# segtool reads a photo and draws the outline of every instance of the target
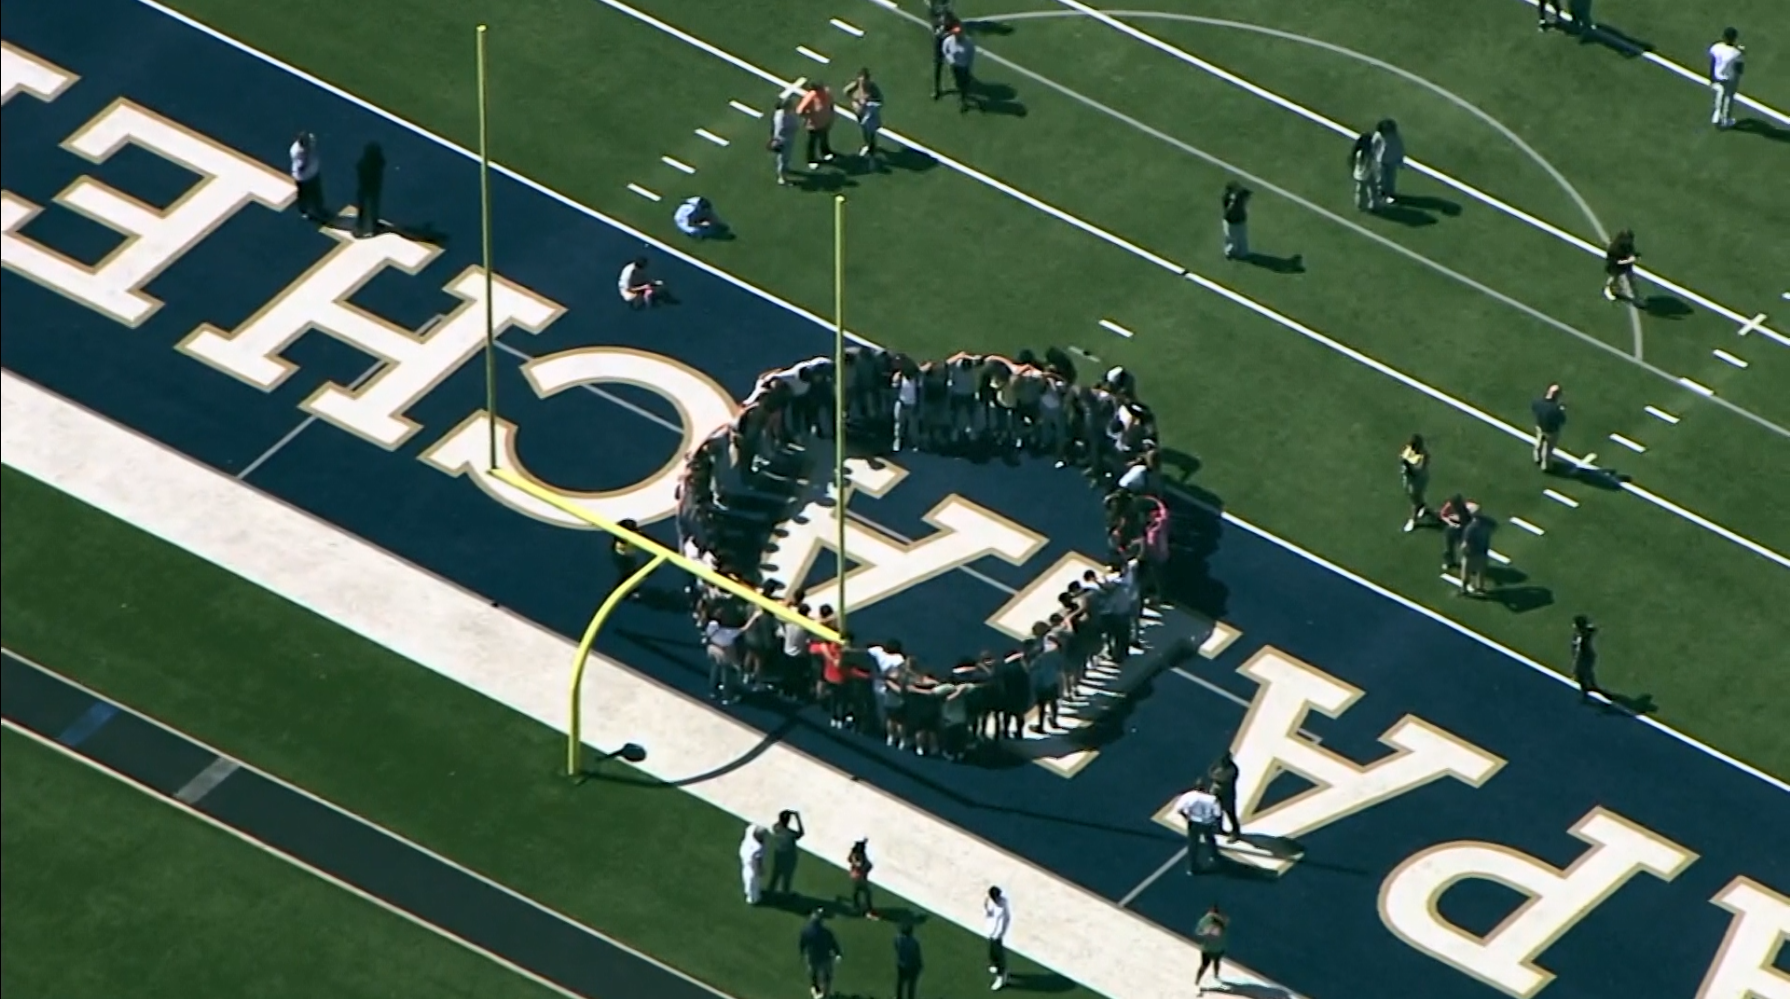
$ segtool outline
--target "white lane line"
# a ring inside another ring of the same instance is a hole
[[[855,37],[862,37],[866,34],[864,30],[853,25],[838,18],[833,18],[828,21],[832,26]]]
[[[1697,393],[1706,397],[1712,397],[1716,394],[1714,390],[1686,377],[1678,377],[1679,384]]]
[[[238,761],[219,755],[214,761],[202,770],[176,791],[174,798],[189,805],[196,804],[226,779],[240,768]]]
[[[685,163],[670,156],[661,156],[662,162],[669,166],[686,174],[693,174],[697,171],[695,167]]]
[[[797,46],[797,52],[805,57],[822,64],[830,64],[830,58],[805,46]]]
[[[1508,565],[1512,563],[1511,558],[1495,550],[1488,550],[1489,557],[1494,561],[1504,565]]]
[[[1736,367],[1744,369],[1749,366],[1748,362],[1724,350],[1718,348],[1712,351],[1713,355],[1724,362]]]
[[[763,113],[748,105],[736,100],[730,100],[729,105],[736,111],[754,118],[763,118]]]
[[[1080,13],[1167,55],[1352,140],[1357,136],[1357,131],[1158,38],[1080,0],[1056,0],[1061,6]],[[1428,165],[1408,157],[1403,161],[1407,167],[1593,255],[1602,257],[1606,248],[1583,239]],[[1734,310],[1638,266],[1634,271],[1636,275],[1737,323],[1745,323],[1748,319]],[[1761,331],[1777,339],[1783,336],[1761,327]],[[1782,338],[1789,345],[1790,338]]]
[[[627,189],[640,196],[654,202],[658,202],[662,200],[660,195],[636,183],[628,183]]]
[[[870,0],[874,3],[893,11],[900,9],[894,0]]]
[[[1645,453],[1646,447],[1638,442],[1619,434],[1613,433],[1608,435],[1608,439],[1636,453]]]
[[[1577,500],[1563,493],[1557,491],[1550,488],[1543,491],[1544,496],[1570,508],[1577,508],[1580,504]]]
[[[1161,866],[1125,894],[1116,904],[1121,909],[1127,908],[1135,899],[1186,859],[1188,851],[1187,847],[1182,847],[1165,861]]]
[[[282,450],[307,429],[319,420],[318,414],[311,413],[241,470],[233,477],[242,482]],[[371,365],[348,386],[349,392],[357,389],[385,367],[387,362],[381,359]],[[445,314],[437,313],[415,333],[420,338],[424,337],[446,318]]]
[[[1134,333],[1126,328],[1110,320],[1104,318],[1098,321],[1100,326],[1120,336],[1128,339],[1133,337]]]
[[[1738,332],[1740,336],[1744,337],[1761,326],[1767,317],[1766,313],[1761,312],[1750,319]]]
[[[1440,573],[1439,578],[1459,589],[1462,585],[1460,579],[1456,576],[1448,573]]]
[[[696,135],[716,145],[724,147],[730,145],[729,140],[704,128],[698,128],[694,131]]]
[[[1545,530],[1534,524],[1522,518],[1514,516],[1510,518],[1510,523],[1528,532],[1537,536],[1545,536]]]
[[[1063,210],[952,157],[891,129],[882,132],[892,141],[1079,230],[1194,283],[1485,424],[1529,446],[1533,444],[1533,434],[1446,393],[1187,268]],[[789,86],[781,77],[732,53],[619,0],[597,0],[602,4],[779,88]],[[1617,486],[1629,494],[1689,521],[1728,541],[1785,568],[1790,568],[1789,557],[1626,480]],[[1790,438],[1790,431],[1764,420],[1765,427]],[[855,122],[858,118],[846,108],[837,109],[842,117]],[[1568,452],[1556,451],[1563,460],[1576,461]]]
[[[1652,405],[1645,406],[1645,412],[1661,420],[1670,424],[1676,424],[1680,422],[1680,418],[1670,413]]]
[[[764,74],[781,87],[780,94],[783,98],[802,92],[807,82],[807,76],[797,77],[793,82],[785,83],[770,74]],[[855,121],[855,116],[847,115]]]

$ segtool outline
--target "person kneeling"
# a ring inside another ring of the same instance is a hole
[[[618,280],[618,289],[621,297],[631,308],[640,309],[656,304],[663,292],[663,282],[647,276],[648,259],[640,256],[623,267]]]
[[[716,216],[712,204],[705,198],[697,196],[684,200],[677,209],[674,218],[677,228],[686,235],[702,238],[720,238],[729,235],[728,227]]]

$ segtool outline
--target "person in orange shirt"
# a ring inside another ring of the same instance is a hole
[[[807,138],[808,168],[815,169],[823,162],[831,162],[835,157],[830,145],[829,133],[835,117],[835,107],[833,95],[822,81],[810,81],[797,107],[797,113],[802,119]]]

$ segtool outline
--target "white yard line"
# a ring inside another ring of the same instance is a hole
[[[1577,500],[1565,494],[1553,489],[1549,488],[1543,490],[1543,496],[1570,508],[1577,508],[1581,504]]]
[[[705,128],[696,128],[694,134],[714,144],[725,148],[731,144],[729,140]]]
[[[1749,367],[1749,363],[1727,351],[1718,348],[1711,352],[1717,358],[1735,367],[1744,369]]]
[[[1614,433],[1608,434],[1608,439],[1636,453],[1643,453],[1647,450],[1645,446],[1640,443],[1620,434]]]
[[[730,100],[729,105],[735,110],[756,119],[763,117],[763,113],[752,107],[737,100]]]
[[[1512,559],[1508,556],[1501,553],[1495,550],[1487,550],[1491,560],[1503,565],[1508,565],[1512,564]]]
[[[798,45],[795,51],[807,58],[823,65],[830,63],[830,58],[816,51],[805,46]]]
[[[1666,411],[1651,405],[1645,406],[1645,412],[1669,424],[1676,424],[1680,422],[1680,418]]]
[[[1680,376],[1678,381],[1682,386],[1705,397],[1713,398],[1716,395],[1714,390],[1695,381],[1686,377]]]
[[[1134,333],[1130,330],[1110,320],[1104,318],[1098,321],[1100,326],[1115,334],[1128,339],[1133,337]]]
[[[642,197],[654,202],[658,202],[662,200],[661,196],[653,191],[636,183],[630,183],[626,186],[628,190]]]
[[[838,18],[831,18],[828,23],[837,29],[855,37],[862,37],[866,34],[864,30]]]
[[[1768,317],[1766,313],[1761,312],[1754,316],[1743,326],[1739,329],[1738,334],[1743,337],[1760,328]]]
[[[1545,530],[1522,518],[1513,516],[1508,519],[1510,523],[1537,536],[1545,536]]]
[[[695,167],[668,155],[661,156],[661,160],[664,164],[688,175],[693,175],[696,171]]]

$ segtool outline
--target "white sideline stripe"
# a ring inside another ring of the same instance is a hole
[[[694,134],[712,143],[722,147],[730,146],[730,142],[725,138],[704,128],[696,128]]]
[[[1567,495],[1550,488],[1543,491],[1544,496],[1571,508],[1577,508],[1581,504],[1577,500]]]
[[[1749,366],[1748,362],[1724,350],[1718,348],[1712,351],[1713,355],[1719,359],[1735,367],[1744,369]]]
[[[798,53],[816,62],[823,64],[830,64],[830,58],[805,46],[798,45],[796,49]]]
[[[1492,560],[1501,564],[1508,565],[1512,563],[1512,559],[1494,549],[1488,550],[1489,556]]]
[[[8,465],[156,535],[560,732],[566,715],[565,670],[541,665],[569,662],[574,644],[338,529],[67,402],[5,371],[0,371],[0,446]],[[763,733],[639,675],[603,655],[591,656],[583,690],[587,737],[597,747],[639,742],[650,750],[641,770],[743,820],[760,821],[784,808],[841,819],[811,827],[802,846],[821,862],[837,864],[854,840],[875,829],[879,884],[973,933],[981,929],[980,886],[996,882],[1029,907],[1008,940],[1014,951],[1111,999],[1193,999],[1184,969],[1198,954],[1194,944],[893,796],[780,743],[766,743]],[[737,901],[730,882],[715,885],[716,898]],[[1064,943],[1068,940],[1114,942],[1109,948]]]
[[[1706,74],[1700,74],[1654,52],[1643,51],[1639,54],[1645,59],[1705,88],[1709,85]],[[1735,98],[1737,102],[1776,119],[1785,124],[1790,124],[1790,116],[1758,101],[1738,93]],[[1559,16],[1566,21],[1575,20],[1570,13],[1562,11]],[[1520,0],[1534,7],[1538,7],[1537,0]]]
[[[1647,450],[1645,446],[1631,439],[1619,434],[1613,433],[1608,435],[1608,439],[1637,453],[1643,453]]]
[[[356,897],[458,945],[532,982],[568,999],[588,999],[503,957],[333,875],[275,847],[183,801],[168,797],[112,768],[8,719],[0,718],[0,729],[20,735],[68,759],[106,776],[239,841],[257,849]]]
[[[1063,6],[1079,12],[1176,59],[1216,77],[1352,140],[1359,133],[1331,119],[1177,47],[1078,0],[1055,0]],[[1605,249],[1532,215],[1418,160],[1406,157],[1405,166],[1591,254],[1602,257]],[[1723,305],[1641,267],[1635,267],[1635,274],[1738,323],[1746,322],[1747,318]],[[1761,331],[1790,345],[1790,339],[1761,327]]]
[[[662,200],[660,195],[636,183],[628,183],[627,189],[636,194],[651,201],[658,202]]]
[[[1767,317],[1766,313],[1761,312],[1753,317],[1738,331],[1738,335],[1744,337],[1761,326]]]
[[[834,27],[855,37],[862,37],[866,34],[864,30],[853,25],[838,18],[831,18],[828,23]]]
[[[736,100],[730,100],[729,105],[734,109],[753,118],[763,118],[763,113],[748,105]]]
[[[1649,405],[1645,407],[1645,412],[1657,418],[1670,424],[1676,424],[1680,422],[1680,418],[1655,406]]]
[[[1681,385],[1697,393],[1707,397],[1711,397],[1715,395],[1715,391],[1712,389],[1686,377],[1681,376],[1678,380]]]
[[[1100,326],[1120,336],[1128,339],[1133,337],[1134,333],[1130,330],[1108,319],[1102,319],[1098,321]]]
[[[660,251],[806,321],[832,336],[834,321],[770,293],[678,247],[571,198],[508,167],[493,162],[491,169],[573,210],[600,221]],[[1223,520],[1355,583],[1565,685],[1573,685],[1567,677],[1533,659],[1432,610],[1240,518],[1228,511],[1219,511]],[[432,142],[472,162],[479,161],[476,153],[385,109],[227,35],[154,0],[136,0],[142,4]],[[1789,794],[1790,783],[1764,772],[1655,719],[1643,716],[1640,722]],[[1636,495],[1660,506],[1671,502],[1644,490],[1630,489]],[[848,331],[852,341],[868,346],[877,346],[872,340]],[[0,371],[0,384],[10,386],[17,380],[8,372]],[[0,419],[0,442],[8,436],[6,424]],[[981,913],[977,908],[972,926],[980,929]],[[10,451],[7,445],[0,443],[0,456]],[[631,16],[646,17],[628,7]],[[1531,435],[1517,432],[1527,443]]]
[[[219,754],[212,762],[176,791],[174,797],[184,803],[192,805],[201,800],[225,780],[240,768],[240,764],[235,760]]]
[[[1522,518],[1513,516],[1509,519],[1512,524],[1537,536],[1541,536],[1545,535],[1545,530]]]
[[[670,156],[666,155],[661,157],[662,162],[669,166],[686,174],[693,174],[697,171],[695,167],[685,163]]]
[[[1472,406],[1215,282],[957,160],[887,128],[882,133],[898,143],[930,157],[949,168],[1035,208],[1086,233],[1189,280],[1398,381],[1442,403],[1530,444],[1532,434]],[[605,5],[771,84],[787,87],[777,75],[619,0],[596,0]],[[1702,528],[1786,568],[1790,568],[1789,557],[1627,481],[1619,482],[1620,489],[1688,520]],[[1566,451],[1556,451],[1563,459],[1585,465]],[[841,107],[837,113],[854,121],[855,115]],[[1767,421],[1766,426],[1783,431]]]

